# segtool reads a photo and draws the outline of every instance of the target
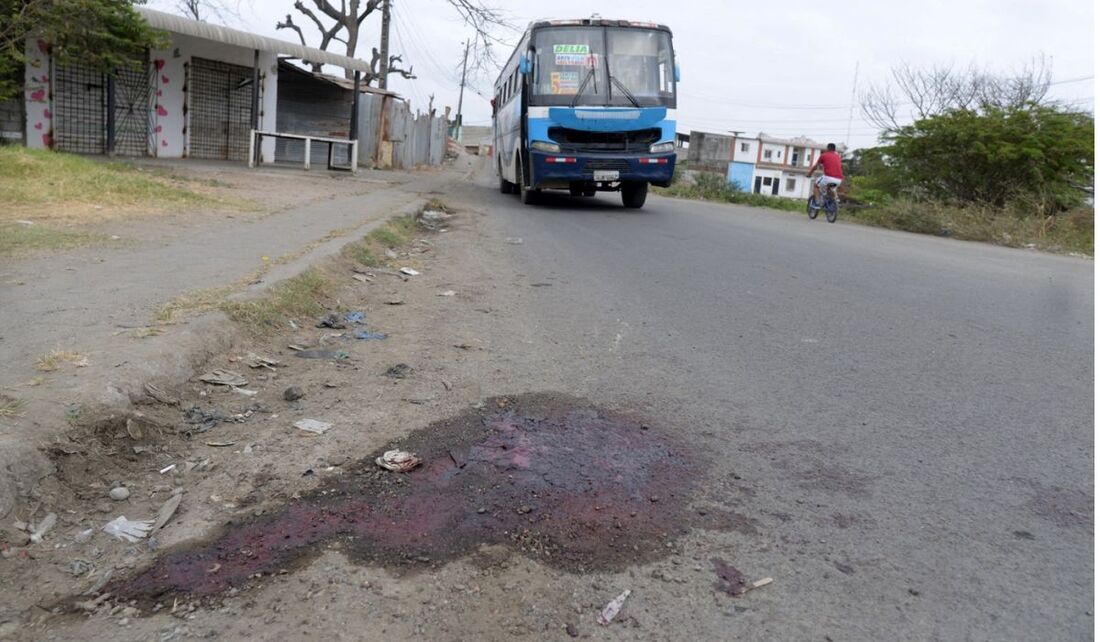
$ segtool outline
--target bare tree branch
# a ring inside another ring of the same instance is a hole
[[[233,2],[231,7],[227,0],[176,0],[175,6],[177,11],[190,18],[199,21],[211,21],[222,24],[230,22],[240,22],[241,18],[240,11],[240,0]]]
[[[1018,108],[1030,104],[1046,104],[1052,75],[1049,58],[1040,55],[1008,75],[997,75],[972,67],[957,69],[950,65],[919,68],[903,63],[891,68],[891,80],[868,88],[861,97],[861,108],[866,121],[882,130],[885,137],[895,133],[907,122],[928,117],[954,109]]]

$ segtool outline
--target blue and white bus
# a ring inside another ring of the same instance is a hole
[[[669,186],[675,165],[675,121],[677,70],[669,27],[656,24],[602,19],[596,15],[589,19],[536,21],[529,26],[495,83],[493,104],[494,156],[502,193],[518,193],[523,203],[530,203],[543,189],[567,189],[573,196],[592,196],[598,191],[620,191],[624,207],[642,208],[650,185]]]

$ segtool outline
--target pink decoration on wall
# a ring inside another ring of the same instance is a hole
[[[168,116],[168,111],[161,105],[157,103],[156,109],[157,115],[161,117],[165,117]]]
[[[42,130],[43,128],[43,123],[39,122],[35,124],[34,127],[37,130]]]
[[[32,101],[39,102],[45,102],[46,96],[46,90],[43,88],[31,92],[30,97]]]
[[[163,84],[168,84],[170,80],[167,75],[161,75],[161,80]]]
[[[154,64],[156,68],[158,71],[162,69],[164,69],[163,68],[165,64],[165,60],[163,59],[155,59]]]
[[[44,83],[48,83],[49,81],[49,76],[47,75],[42,75],[40,81],[40,82]]]
[[[45,54],[49,52],[49,46],[47,42],[41,39],[38,39],[37,42],[38,49]]]
[[[52,133],[45,133],[42,135],[43,145],[47,148],[53,148],[53,142]]]
[[[161,143],[162,147],[168,147],[168,141],[166,140],[162,140]]]
[[[159,89],[156,92],[156,96],[159,97],[163,96],[163,91]]]
[[[44,118],[49,119],[53,118],[52,117],[52,113],[51,111],[48,107],[44,109]]]
[[[159,124],[155,126],[154,131],[155,133],[159,133],[163,130],[162,125],[159,125]]]

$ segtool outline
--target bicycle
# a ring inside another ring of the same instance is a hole
[[[825,187],[822,197],[823,202],[819,204],[815,202],[814,196],[812,194],[808,197],[807,206],[807,213],[810,219],[815,220],[820,210],[824,208],[826,215],[826,220],[830,223],[835,223],[837,216],[839,207],[835,185],[830,184]]]

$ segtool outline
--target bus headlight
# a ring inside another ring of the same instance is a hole
[[[673,142],[662,142],[651,145],[649,149],[649,153],[656,154],[670,153],[674,152],[675,147]]]
[[[531,143],[531,148],[538,151],[549,153],[560,153],[561,151],[560,145],[551,142],[539,141],[535,141]]]

